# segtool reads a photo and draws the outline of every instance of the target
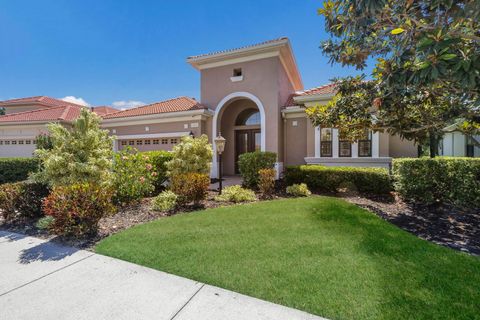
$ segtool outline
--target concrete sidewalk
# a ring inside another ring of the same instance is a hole
[[[108,257],[34,238],[12,233],[0,231],[0,319],[7,319],[163,319],[167,320],[206,319],[211,320],[276,319],[324,319],[303,312],[194,281]]]

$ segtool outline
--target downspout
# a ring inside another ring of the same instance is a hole
[[[287,140],[286,141],[287,133],[287,119],[286,119],[284,114],[282,112],[284,128],[283,129],[283,147],[284,163],[283,168],[284,172],[287,164],[287,146],[286,148]]]

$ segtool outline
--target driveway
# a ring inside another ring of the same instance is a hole
[[[324,319],[310,314],[187,279],[90,252],[62,246],[51,242],[8,232],[0,231],[0,319],[6,319],[156,319],[175,320],[198,319],[218,320],[263,319],[287,320],[304,319]]]

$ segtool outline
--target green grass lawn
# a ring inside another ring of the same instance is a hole
[[[97,252],[284,305],[333,319],[480,319],[480,259],[429,243],[414,236],[380,219],[375,215],[339,199],[324,197],[280,200],[213,209],[178,215],[137,226],[103,240],[96,247]]]

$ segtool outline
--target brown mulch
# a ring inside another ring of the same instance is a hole
[[[383,219],[423,239],[445,246],[475,255],[480,255],[480,210],[461,210],[446,206],[422,206],[406,203],[393,194],[389,197],[367,197],[352,193],[340,193],[335,195],[349,202],[371,211]],[[175,212],[158,212],[151,209],[151,198],[146,198],[136,204],[119,209],[118,213],[112,216],[101,219],[98,233],[82,239],[74,239],[49,235],[45,230],[40,230],[35,226],[36,220],[29,220],[11,223],[2,222],[0,217],[0,229],[42,238],[83,249],[92,250],[97,242],[108,236],[136,225],[146,223],[164,217],[184,212],[190,212],[205,209],[233,205],[226,203],[220,203],[213,200],[217,192],[209,191],[207,199],[201,207],[190,206]],[[280,193],[272,199],[285,198],[285,194]]]
[[[463,210],[445,205],[441,205],[423,206],[405,202],[393,193],[390,197],[378,198],[368,198],[355,195],[346,195],[342,196],[345,200],[368,210],[374,213],[383,219],[421,238],[435,243],[444,246],[475,255],[480,255],[480,209],[474,210]]]

